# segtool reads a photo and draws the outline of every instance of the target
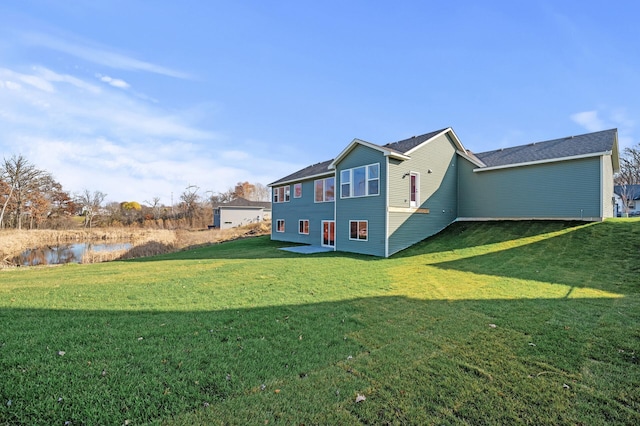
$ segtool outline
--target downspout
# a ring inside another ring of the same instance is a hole
[[[338,241],[337,234],[337,206],[339,195],[339,190],[337,178],[337,172],[338,168],[336,167],[334,170],[334,216],[333,220],[334,226],[334,241],[333,252],[337,251],[337,239]]]
[[[389,158],[387,155],[385,165],[385,182],[386,180],[385,189],[385,258],[389,258],[389,179]]]
[[[600,206],[599,210],[600,220],[604,220],[604,204],[605,200],[604,187],[604,156],[603,154],[600,158],[600,199],[599,206]]]

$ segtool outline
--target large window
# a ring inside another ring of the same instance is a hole
[[[308,235],[309,233],[309,220],[299,220],[299,234],[303,234]]]
[[[342,170],[340,176],[341,198],[359,197],[366,196],[379,195],[379,163],[369,165],[350,169]]]
[[[288,202],[290,199],[290,187],[288,184],[287,186],[283,186],[279,187],[273,189],[273,202],[276,203]]]
[[[302,196],[302,183],[298,183],[294,184],[294,198],[301,198]]]
[[[315,202],[330,202],[334,201],[335,197],[335,190],[334,185],[335,180],[333,176],[329,178],[321,179],[314,181],[315,195]]]
[[[283,219],[280,219],[276,220],[276,232],[285,232],[285,222]]]
[[[350,235],[349,240],[362,240],[366,241],[368,238],[368,221],[350,221]]]

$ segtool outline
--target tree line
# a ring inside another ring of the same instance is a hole
[[[22,155],[15,155],[9,158],[4,158],[0,166],[0,229],[65,229],[81,226],[87,227],[102,226],[148,226],[161,228],[194,227],[200,228],[212,224],[214,207],[241,197],[255,201],[268,201],[270,196],[269,189],[260,183],[239,182],[234,186],[223,192],[203,191],[196,185],[190,185],[180,194],[178,204],[167,206],[161,203],[159,196],[141,203],[135,201],[113,202],[104,203],[108,195],[98,190],[84,190],[80,193],[72,194],[64,189],[48,171],[39,168]]]

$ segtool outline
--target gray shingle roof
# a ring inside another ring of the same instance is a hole
[[[244,198],[240,197],[226,203],[220,203],[215,207],[247,207],[262,208],[271,209],[271,202],[253,201]]]
[[[324,174],[332,174],[334,170],[330,170],[328,167],[333,161],[333,159],[306,167],[280,179],[270,184],[269,186],[275,186],[289,182],[303,179],[315,176],[320,176]],[[440,133],[448,129],[448,127],[440,130],[435,131],[418,136],[414,136],[410,138],[399,141],[386,144],[382,146],[383,148],[403,154],[435,136]]]
[[[410,138],[395,142],[389,143],[382,147],[393,150],[404,154],[419,145],[428,140],[432,138],[438,134],[448,129],[449,128],[445,128],[440,130],[435,131],[418,136],[414,136]]]
[[[539,142],[475,154],[487,167],[494,167],[539,161],[550,160],[612,151],[616,138],[617,129],[610,129],[586,134]]]
[[[301,180],[308,177],[317,176],[325,174],[333,174],[334,172],[327,167],[333,162],[333,159],[322,162],[309,166],[297,171],[274,182],[268,186],[275,186],[280,184],[297,180]]]

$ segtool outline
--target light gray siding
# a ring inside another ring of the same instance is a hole
[[[613,190],[613,178],[614,174],[611,154],[606,156],[601,157],[602,165],[602,181],[603,183],[602,188],[603,194],[602,198],[603,208],[602,218],[615,217],[615,198]]]
[[[380,151],[361,145],[356,145],[352,151],[337,165],[336,176],[336,208],[337,212],[336,223],[336,249],[340,251],[352,252],[385,257],[385,212],[386,182],[385,169],[386,157]],[[340,171],[347,169],[368,165],[370,164],[379,164],[379,195],[348,198],[340,198]],[[349,222],[354,220],[361,221],[368,221],[368,240],[349,240],[350,234]]]
[[[410,154],[411,159],[403,161],[389,160],[389,210],[388,221],[389,255],[408,247],[438,232],[454,221],[457,216],[457,158],[455,146],[446,134],[421,146]],[[410,173],[419,173],[419,201],[416,209],[410,207]]]
[[[459,161],[459,170],[458,214],[459,218],[514,219],[573,219],[598,220],[601,216],[602,203],[601,182],[601,164],[600,157],[573,160],[477,172],[472,171],[476,166],[463,159]]]
[[[239,207],[227,206],[221,206],[219,209],[219,221],[218,225],[220,229],[227,229],[258,222],[264,220],[264,213],[263,208],[252,208],[237,206]]]
[[[290,201],[281,203],[272,203],[272,227],[271,236],[272,240],[284,241],[316,245],[321,245],[321,220],[334,220],[334,202],[314,203],[314,179],[302,181],[302,198],[294,198],[294,185],[290,184]],[[299,233],[299,220],[309,220],[309,235]],[[276,224],[279,219],[285,220],[285,232],[276,232]]]

